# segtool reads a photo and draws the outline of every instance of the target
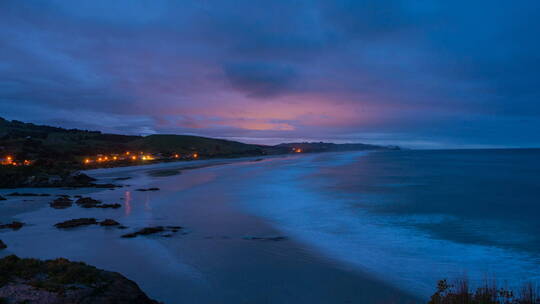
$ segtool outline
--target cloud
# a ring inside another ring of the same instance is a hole
[[[225,137],[257,138],[258,142],[273,138],[375,140],[362,134],[385,134],[385,141],[406,139],[412,142],[442,142],[452,144],[539,145],[540,137],[535,131],[540,127],[540,41],[540,4],[536,1],[509,3],[502,1],[470,1],[342,0],[286,0],[178,1],[160,0],[118,1],[9,0],[0,2],[0,113],[8,118],[38,122],[64,122],[72,126],[89,127],[89,122],[98,129],[121,132],[173,132]]]
[[[239,63],[225,64],[224,69],[225,74],[234,89],[245,92],[248,97],[263,98],[273,97],[292,89],[297,74],[292,67],[274,63],[254,62],[243,62]]]

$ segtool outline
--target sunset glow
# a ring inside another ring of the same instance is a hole
[[[244,138],[253,143],[272,143],[300,141],[324,141],[402,144],[415,147],[523,146],[540,145],[540,133],[529,131],[540,129],[538,61],[532,56],[540,51],[538,18],[539,4],[533,1],[492,5],[481,3],[467,4],[463,11],[463,1],[421,3],[402,1],[330,1],[268,2],[246,1],[205,4],[198,1],[179,2],[151,1],[142,6],[132,5],[126,11],[124,2],[89,2],[81,9],[77,1],[55,1],[46,5],[40,0],[27,4],[8,0],[7,8],[0,10],[0,39],[6,42],[1,52],[4,62],[9,62],[0,72],[3,77],[1,111],[17,119],[41,123],[49,123],[122,134],[145,135],[157,133],[197,135],[224,138]]]

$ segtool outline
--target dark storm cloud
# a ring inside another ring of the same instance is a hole
[[[225,74],[234,88],[246,92],[247,96],[265,98],[274,96],[285,92],[292,87],[296,74],[292,67],[280,65],[256,62],[249,63],[245,63],[226,64],[224,68]]]
[[[349,0],[203,1],[129,0],[107,1],[30,0],[0,2],[0,114],[8,118],[85,127],[92,126],[108,131],[147,133],[163,131],[246,138],[263,138],[371,140],[378,136],[386,140],[431,143],[435,145],[540,145],[540,107],[540,3],[536,1],[462,1]]]

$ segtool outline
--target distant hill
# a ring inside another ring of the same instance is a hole
[[[196,158],[225,158],[298,153],[393,149],[397,148],[362,144],[300,143],[289,143],[272,146],[246,144],[234,141],[187,135],[162,135],[136,136],[102,133],[98,131],[68,129],[7,120],[0,117],[0,188],[13,187],[58,187],[62,186],[75,187],[99,186],[92,183],[91,179],[83,174],[76,175],[78,170],[93,168],[125,166],[162,161],[188,160]]]
[[[80,162],[80,158],[90,155],[117,153],[134,150],[152,153],[190,153],[195,152],[204,157],[210,157],[242,155],[264,155],[263,146],[252,145],[226,140],[184,135],[152,135],[144,137],[102,133],[98,131],[92,131],[45,126],[17,121],[10,121],[0,118],[0,158],[7,153],[22,159],[48,159],[66,162],[73,161]]]
[[[202,155],[213,156],[211,157],[238,155],[259,155],[264,154],[264,146],[252,145],[233,141],[186,135],[152,135],[140,138],[128,143],[132,150],[138,150],[147,151],[153,153],[164,153],[168,154],[173,153],[188,153],[197,152]]]
[[[0,159],[9,154],[18,159],[37,160],[43,164],[50,163],[67,165],[71,163],[80,165],[82,158],[99,154],[107,154],[122,153],[129,151],[160,154],[164,155],[197,153],[201,158],[252,156],[274,154],[283,154],[297,152],[324,152],[364,150],[399,149],[395,147],[387,147],[363,144],[338,144],[318,142],[286,143],[273,146],[255,145],[220,139],[185,135],[163,135],[135,136],[103,133],[96,131],[80,130],[38,125],[0,118]]]
[[[400,148],[396,146],[383,146],[355,143],[338,144],[321,142],[303,142],[301,143],[285,143],[274,146],[275,149],[280,149],[294,152],[296,151],[305,153],[320,152],[331,152],[348,151],[371,150],[395,150]]]

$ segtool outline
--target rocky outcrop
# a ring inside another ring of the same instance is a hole
[[[117,209],[121,207],[123,205],[116,203],[112,204],[100,204],[93,207],[96,208],[102,208],[107,209],[105,208]]]
[[[28,187],[89,187],[93,186],[95,179],[83,173],[78,172],[74,172],[63,176],[59,175],[53,175],[45,173],[35,174],[37,175],[28,176],[25,180],[20,182],[21,185],[17,185],[17,187],[25,186]]]
[[[102,221],[98,224],[101,226],[119,226],[120,224],[120,223],[114,220],[110,219],[106,219]]]
[[[79,171],[68,173],[64,173],[56,175],[48,173],[45,171],[36,170],[38,171],[30,172],[16,172],[1,174],[0,184],[0,188],[20,188],[24,187],[33,188],[56,187],[81,188],[87,187],[102,188],[112,188],[121,187],[120,185],[108,184],[99,184],[93,183],[97,180]]]
[[[46,197],[51,195],[46,193],[42,194],[34,193],[24,193],[14,192],[7,195],[9,196],[26,197]]]
[[[154,187],[152,188],[140,188],[135,190],[135,191],[139,191],[143,192],[148,191],[159,191],[160,189],[161,188]]]
[[[71,207],[73,204],[73,200],[70,199],[70,198],[63,196],[61,196],[50,203],[50,207],[57,209],[65,209]]]
[[[25,224],[21,222],[15,221],[9,224],[0,224],[0,229],[7,229],[18,230],[22,228]]]
[[[156,226],[158,227],[150,227],[144,228],[140,230],[135,232],[122,235],[122,238],[134,238],[140,235],[148,235],[153,234],[160,233],[165,231],[165,228],[161,226]]]
[[[94,218],[81,218],[77,219],[74,219],[55,224],[54,226],[57,228],[62,229],[66,229],[78,227],[83,226],[93,225],[97,225],[98,223],[96,219]]]
[[[1,239],[0,241],[0,250],[8,248],[7,247],[7,246]]]
[[[75,203],[80,206],[84,208],[92,208],[102,203],[102,201],[93,199],[89,197],[81,197],[83,198],[79,198]]]
[[[116,203],[112,204],[103,204],[102,201],[93,199],[89,197],[83,197],[78,199],[75,203],[80,206],[84,208],[111,208],[116,209],[121,207],[121,204]]]
[[[93,303],[112,304],[155,304],[159,303],[151,299],[139,288],[137,284],[118,273],[101,270],[92,266],[60,258],[54,260],[42,261],[34,259],[22,259],[13,255],[0,259],[0,299],[5,303],[65,304],[89,304]]]
[[[142,236],[156,234],[161,234],[161,236],[166,237],[172,237],[173,233],[177,232],[184,227],[179,226],[156,226],[154,227],[149,227],[138,230],[138,231],[122,235],[121,237],[124,238],[134,238],[138,236]],[[164,234],[161,233],[166,233]]]
[[[7,200],[7,199],[1,196],[0,197],[0,201]]]

